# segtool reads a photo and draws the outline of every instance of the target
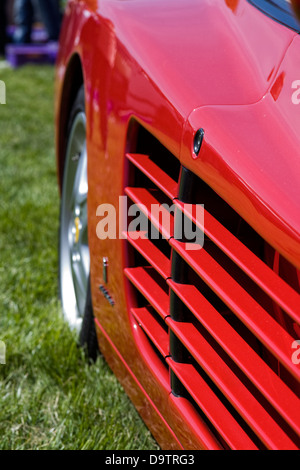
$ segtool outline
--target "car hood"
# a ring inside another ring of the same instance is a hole
[[[169,101],[183,116],[187,116],[194,108],[206,105],[226,105],[249,104],[259,101],[271,86],[279,67],[295,33],[271,19],[244,0],[163,0],[103,0],[101,4],[101,14],[109,18],[123,47],[127,49],[148,76],[164,93]]]

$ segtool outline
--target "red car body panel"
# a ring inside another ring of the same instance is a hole
[[[127,255],[126,240],[99,240],[96,234],[97,218],[96,211],[99,204],[111,204],[117,207],[126,185],[126,162],[124,156],[128,149],[128,137],[133,130],[133,121],[140,124],[180,161],[182,165],[200,177],[273,248],[296,268],[300,269],[300,108],[292,102],[294,80],[299,79],[300,39],[296,33],[266,16],[244,0],[164,0],[93,0],[73,1],[67,5],[62,31],[60,51],[57,64],[56,91],[57,152],[59,180],[62,174],[68,104],[79,70],[73,65],[80,62],[86,96],[89,195],[88,199],[92,297],[101,350],[160,445],[167,449],[219,449],[224,445],[188,400],[173,395],[167,370],[153,352],[139,323],[128,313],[132,292],[123,272]],[[260,330],[252,318],[245,317],[241,304],[248,301],[237,294],[237,300],[226,300],[235,312],[264,344],[269,344],[275,357],[284,362],[293,380],[299,381],[299,366],[288,360],[293,351],[287,335],[285,345],[281,347],[276,324],[270,323],[268,331]],[[268,436],[263,429],[257,433],[266,448],[296,448],[300,423],[300,401],[294,412],[294,440],[287,439],[271,427]],[[299,282],[294,293],[271,278],[270,287],[264,287],[273,297],[286,295],[290,300],[296,338],[300,338],[296,321],[299,317]],[[103,284],[102,257],[109,258],[108,289],[115,305],[110,305],[99,290],[99,285]],[[240,439],[226,440],[229,448],[257,448],[257,442],[241,434]],[[234,408],[242,409],[243,401],[237,400],[240,384],[233,382],[226,396]],[[199,156],[193,153],[193,139],[198,128],[205,130],[204,140]],[[246,252],[240,268],[254,278],[256,266],[251,256]],[[208,367],[204,370],[215,383],[221,380],[222,372]],[[242,416],[251,430],[256,429],[251,412],[246,411]],[[207,412],[208,418],[222,436],[218,422]],[[170,367],[184,379],[184,372],[174,363]],[[177,324],[167,319],[168,328],[176,333]],[[224,278],[224,300],[231,283]],[[196,256],[186,261],[192,266],[199,266]],[[212,271],[210,285],[217,292],[219,287],[213,285],[216,274]],[[286,420],[290,410],[281,412]],[[224,251],[227,240],[224,233]],[[203,352],[211,353],[203,346]],[[229,332],[226,341],[231,341]]]

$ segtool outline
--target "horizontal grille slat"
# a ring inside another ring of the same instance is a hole
[[[188,364],[177,363],[170,358],[167,358],[167,363],[203,412],[220,435],[229,446],[233,449],[256,450],[257,448],[245,432],[228,411],[219,399],[211,390],[204,380],[198,373],[192,365]]]
[[[203,249],[193,252],[185,250],[184,243],[173,239],[169,241],[173,247],[200,277],[237,316],[249,329],[286,368],[296,379],[300,380],[300,373],[299,369],[291,360],[290,349],[294,340],[227,272]],[[285,351],[289,350],[289,354]]]
[[[162,235],[167,241],[173,236],[174,228],[174,218],[173,214],[168,212],[165,207],[162,206],[160,200],[155,198],[155,193],[143,188],[139,188],[125,187],[125,193],[141,210],[144,214],[150,221],[153,225]],[[153,210],[153,206],[161,210],[161,215]]]
[[[168,196],[171,200],[175,198],[177,194],[177,182],[175,181],[167,174],[162,170],[150,159],[149,155],[141,154],[131,154],[127,153],[126,156],[129,161],[130,161],[141,171],[160,189]]]
[[[185,421],[190,428],[193,433],[196,433],[200,442],[200,449],[211,450],[223,450],[223,447],[215,436],[212,431],[209,430],[206,423],[204,423],[202,419],[196,411],[194,407],[188,399],[181,397],[177,397],[171,393],[169,396],[169,401],[171,406],[176,409],[176,412],[181,420]],[[188,443],[189,441],[189,436],[184,435]],[[194,449],[194,447],[187,447],[187,449],[191,448]]]
[[[170,278],[170,259],[165,256],[148,238],[142,238],[140,232],[123,232],[123,235],[138,252],[149,262],[164,279]]]
[[[206,210],[204,210],[205,229],[203,227],[195,217],[190,207],[177,200],[174,202],[178,208],[198,226],[200,230],[205,230],[205,234],[241,269],[263,290],[295,321],[300,323],[300,295],[296,292],[237,238],[220,223]]]
[[[227,399],[264,444],[269,449],[297,449],[294,444],[254,397],[244,384],[236,377],[234,373],[191,323],[175,322],[168,316],[166,323],[195,359],[201,367]]]
[[[132,308],[131,312],[138,323],[144,331],[151,341],[159,351],[164,358],[169,355],[169,340],[168,333],[160,325],[147,308]]]
[[[286,421],[296,433],[300,434],[300,404],[298,399],[275,373],[231,326],[214,308],[207,300],[193,285],[178,284],[170,280],[168,282],[170,287],[222,348],[269,402]]]
[[[126,268],[124,272],[126,276],[138,290],[142,294],[164,320],[169,314],[169,296],[165,292],[151,276],[149,272],[151,273],[151,268],[136,267],[138,268]]]

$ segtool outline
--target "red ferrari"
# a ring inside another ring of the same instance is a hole
[[[162,449],[300,449],[300,36],[300,25],[289,1],[277,0],[70,0],[66,7],[56,71],[56,142],[58,175],[61,193],[59,260],[60,294],[64,316],[92,358],[100,350],[120,381]]]

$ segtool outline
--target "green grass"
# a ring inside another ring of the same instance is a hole
[[[57,189],[54,147],[53,104],[53,68],[46,66],[28,66],[15,71],[6,69],[0,71],[0,79],[5,81],[7,89],[7,104],[0,106],[0,266],[0,339],[7,344],[6,364],[0,366],[0,449],[101,449],[109,450],[158,449],[156,444],[114,376],[101,356],[94,365],[88,364],[76,342],[76,338],[62,319],[60,307],[57,297],[57,243],[59,198]]]

